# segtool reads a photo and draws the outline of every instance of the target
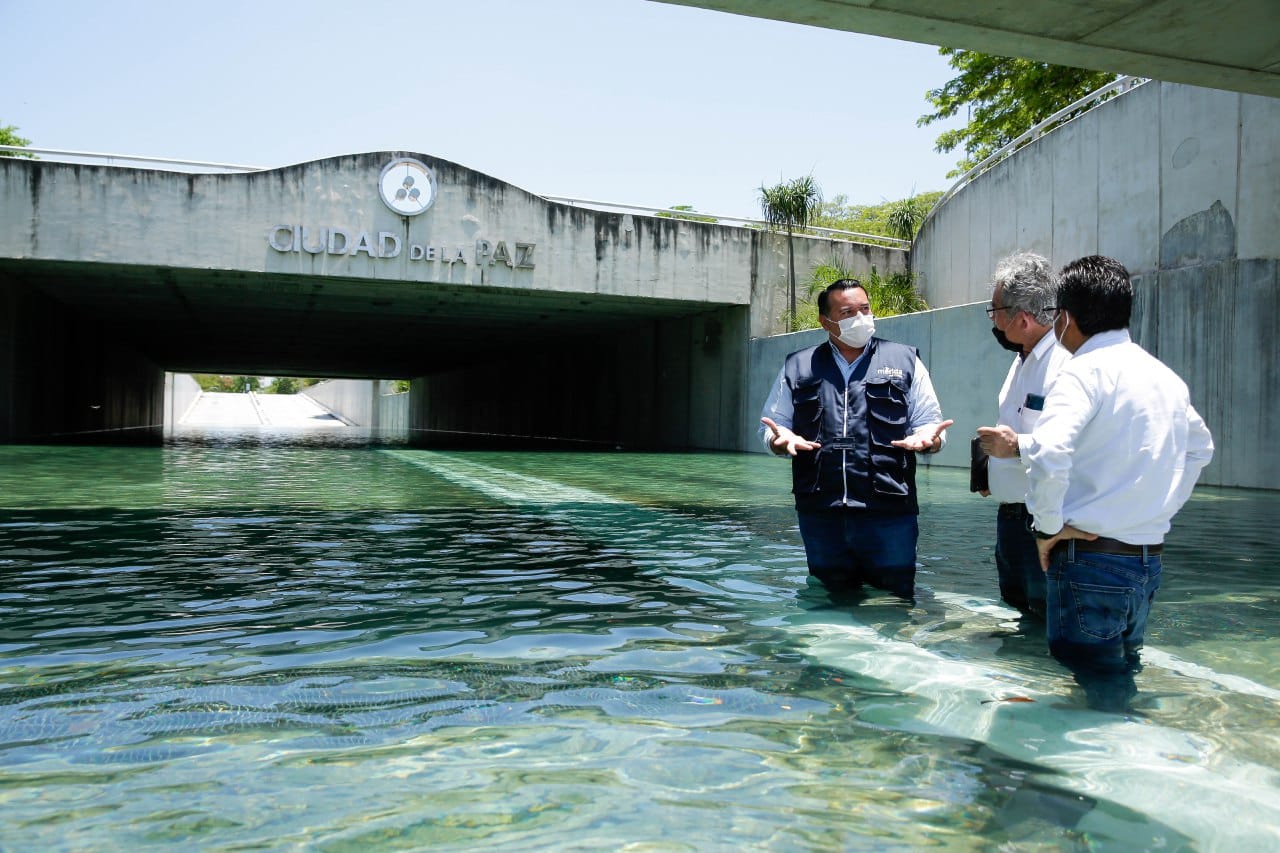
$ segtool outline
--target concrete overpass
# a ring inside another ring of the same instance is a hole
[[[1280,97],[1280,4],[1273,0],[1017,0],[1013,2],[972,2],[968,0],[659,0],[670,3],[910,41],[947,46],[1239,92]]]
[[[160,433],[164,371],[413,379],[413,426],[423,429],[553,437],[653,447],[734,447],[744,412],[741,389],[747,339],[783,330],[785,238],[762,230],[558,204],[451,162],[411,152],[379,152],[239,174],[199,174],[0,158],[0,441],[35,440],[100,431],[154,439]],[[856,269],[904,270],[905,252],[838,241],[798,238],[798,268],[835,255]]]
[[[734,448],[748,446],[739,431],[756,415],[741,380],[748,338],[782,331],[785,239],[762,231],[559,205],[455,164],[405,151],[350,156],[249,174],[206,175],[0,159],[0,442],[85,434],[159,436],[164,370],[415,378],[411,425],[423,429],[560,437],[636,446]],[[1269,95],[1280,95],[1280,36],[1274,0],[1118,0],[1024,0],[1016,4],[967,4],[951,0],[704,0],[687,5]],[[798,266],[835,254],[855,269],[901,270],[904,256],[891,250],[802,238]],[[387,183],[384,168],[397,157],[424,163],[416,189],[436,192],[426,211],[396,210],[378,196],[405,188],[399,172]]]

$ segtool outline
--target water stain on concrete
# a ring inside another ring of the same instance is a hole
[[[1160,269],[1173,269],[1235,259],[1237,246],[1237,230],[1230,213],[1218,199],[1207,209],[1193,214],[1177,222],[1161,238]]]

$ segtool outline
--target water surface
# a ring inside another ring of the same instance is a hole
[[[1090,710],[1072,679],[1045,653],[1043,636],[994,602],[993,507],[966,491],[967,474],[949,468],[922,472],[921,594],[913,606],[883,595],[837,605],[808,583],[790,504],[786,464],[760,455],[446,452],[363,446],[358,435],[209,432],[181,437],[162,448],[0,447],[0,848],[101,849],[177,844],[202,848],[545,849],[990,849],[1004,845],[1077,849],[1236,849],[1280,844],[1276,548],[1269,537],[1280,495],[1202,489],[1174,523],[1137,698],[1126,714]]]

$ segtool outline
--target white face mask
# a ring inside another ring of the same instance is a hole
[[[1056,345],[1061,346],[1065,349],[1067,348],[1063,341],[1063,337],[1070,324],[1070,315],[1063,312],[1062,316],[1064,321],[1060,332],[1058,331],[1056,321],[1053,328],[1056,336]]]
[[[864,348],[875,332],[874,317],[868,312],[839,320],[839,341],[853,348],[858,349]]]

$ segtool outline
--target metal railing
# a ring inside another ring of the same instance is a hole
[[[1127,92],[1147,82],[1147,78],[1122,76],[1050,115],[997,150],[964,173],[934,204],[926,217],[925,222],[947,201],[976,178],[1029,142],[1035,141],[1052,129],[1063,119],[1082,108],[1095,106],[1115,94]]]
[[[114,166],[141,164],[156,166],[175,166],[194,167],[231,173],[239,173],[263,171],[266,167],[153,157],[140,155],[114,154],[95,152],[85,152],[22,146],[0,145],[0,151],[41,155],[52,155],[55,162],[70,162],[85,161]]]
[[[639,212],[648,215],[711,224],[727,224],[773,231],[778,230],[764,220],[707,213],[700,211],[650,207],[566,197],[542,196],[548,201],[598,209]],[[909,248],[910,241],[888,236],[813,226],[796,229],[796,236],[830,235],[855,238],[859,241],[873,240],[886,243],[895,248]]]
[[[55,162],[74,162],[85,161],[111,166],[127,166],[135,164],[163,167],[167,166],[190,167],[225,173],[243,173],[263,171],[270,167],[230,164],[123,154],[115,154],[5,145],[0,145],[0,151],[51,156]],[[624,211],[711,224],[725,224],[773,231],[777,230],[763,220],[707,213],[567,197],[541,196],[548,201],[609,211]],[[830,236],[855,242],[875,242],[885,244],[892,248],[910,248],[910,241],[892,237],[823,227],[808,226],[796,231],[797,236]]]

